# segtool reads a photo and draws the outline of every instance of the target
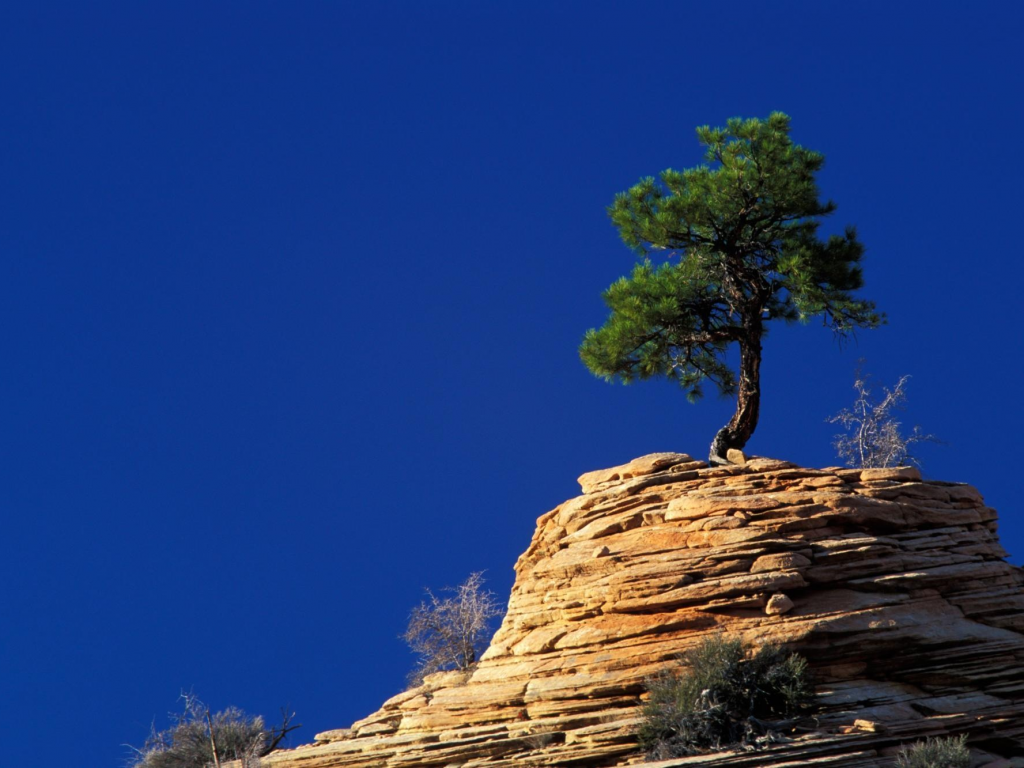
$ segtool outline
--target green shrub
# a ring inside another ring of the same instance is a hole
[[[917,743],[899,754],[897,761],[898,768],[969,768],[971,760],[966,744],[966,734],[958,737],[928,739]]]
[[[171,715],[173,726],[158,732],[154,726],[149,737],[141,749],[134,749],[135,755],[129,763],[130,768],[205,768],[230,760],[240,760],[245,768],[254,768],[259,765],[259,759],[277,747],[289,732],[300,726],[290,724],[290,718],[284,710],[282,726],[275,728],[266,726],[262,717],[248,715],[234,706],[214,714],[192,693],[182,694],[183,712]]]
[[[722,749],[732,744],[752,744],[758,737],[769,733],[778,720],[794,716],[809,703],[813,695],[805,659],[773,644],[765,645],[751,656],[739,641],[713,636],[681,657],[683,670],[666,672],[648,682],[649,699],[642,708],[638,742],[651,759],[666,759]]]

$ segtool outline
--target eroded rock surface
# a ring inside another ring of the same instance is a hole
[[[531,545],[516,564],[517,577],[504,621],[474,672],[433,674],[422,686],[397,695],[350,728],[317,735],[317,743],[264,757],[265,768],[452,766],[503,768],[534,766],[613,766],[639,762],[633,729],[644,680],[711,633],[724,631],[754,645],[774,639],[806,655],[815,674],[820,712],[816,722],[790,740],[755,753],[728,752],[651,765],[724,766],[889,766],[900,743],[937,735],[968,732],[977,764],[1024,765],[1024,602],[1022,570],[1006,563],[996,535],[996,515],[975,489],[962,484],[922,480],[916,469],[810,469],[750,456],[742,466],[712,468],[685,455],[662,452],[580,477],[584,493],[540,517]]]

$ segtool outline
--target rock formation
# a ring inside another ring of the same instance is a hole
[[[318,734],[316,743],[264,757],[264,768],[306,768],[448,766],[503,768],[534,766],[615,766],[640,762],[634,732],[643,682],[711,633],[724,632],[752,645],[775,640],[805,654],[815,675],[818,716],[788,739],[756,752],[728,752],[658,763],[667,766],[890,766],[900,744],[935,735],[968,733],[976,764],[1024,766],[1024,578],[1020,569],[1006,563],[996,536],[996,515],[975,489],[958,483],[922,481],[917,469],[804,469],[785,462],[754,458],[740,466],[710,467],[683,454],[663,453],[580,477],[583,493],[539,518],[532,543],[516,564],[517,577],[503,623],[473,673],[441,673],[384,703],[379,711],[345,729]]]

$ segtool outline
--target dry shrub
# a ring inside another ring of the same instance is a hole
[[[920,462],[911,453],[912,446],[921,442],[940,442],[932,435],[926,434],[916,425],[910,434],[903,434],[896,412],[904,408],[906,400],[905,388],[910,376],[902,376],[892,389],[882,387],[884,396],[876,402],[868,385],[870,375],[863,373],[862,364],[857,367],[854,386],[857,396],[853,406],[829,418],[827,422],[840,424],[847,433],[835,436],[833,445],[839,457],[850,467],[893,467],[911,463],[919,466]]]
[[[410,686],[420,685],[426,675],[445,670],[469,670],[475,665],[479,654],[490,635],[490,620],[502,614],[495,595],[482,589],[484,580],[481,572],[475,572],[459,587],[445,589],[453,596],[441,599],[427,588],[428,598],[412,611],[407,629],[403,637],[420,659],[409,677]]]
[[[230,760],[240,760],[244,768],[258,768],[260,758],[279,746],[288,733],[301,726],[289,724],[291,717],[284,709],[281,727],[269,728],[261,716],[250,716],[234,706],[213,714],[193,693],[182,693],[183,712],[171,714],[173,726],[158,732],[155,727],[141,749],[133,748],[135,755],[129,763],[130,768],[205,768]]]

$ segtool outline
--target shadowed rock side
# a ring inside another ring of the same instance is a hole
[[[1008,564],[996,537],[996,514],[973,487],[923,480],[915,469],[806,469],[775,460],[751,459],[744,465],[712,468],[685,455],[665,453],[580,477],[583,493],[541,517],[529,548],[519,559],[507,615],[475,672],[434,674],[421,686],[391,698],[375,713],[345,729],[317,735],[316,743],[264,757],[265,768],[331,768],[345,766],[614,766],[639,762],[634,732],[643,681],[711,633],[724,631],[753,645],[774,639],[806,655],[816,679],[820,715],[802,733],[759,752],[727,752],[654,764],[689,766],[890,766],[898,744],[927,736],[968,732],[977,764],[1000,758],[1018,758],[998,765],[1024,765],[1024,598],[1022,570]]]

